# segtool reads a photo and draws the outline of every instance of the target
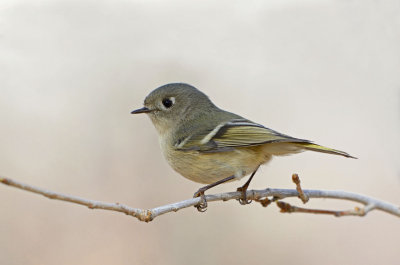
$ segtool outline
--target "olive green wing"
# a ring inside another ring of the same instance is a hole
[[[187,137],[175,145],[176,149],[185,151],[194,150],[202,152],[222,152],[231,150],[236,147],[254,146],[269,143],[283,142],[300,143],[310,143],[310,141],[291,137],[280,133],[260,125],[244,119],[236,119],[222,123],[211,129],[207,130],[203,130]]]

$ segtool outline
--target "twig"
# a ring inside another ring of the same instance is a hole
[[[138,220],[148,222],[161,215],[170,212],[175,212],[181,209],[194,206],[200,203],[201,198],[194,198],[146,210],[146,209],[133,208],[119,203],[109,203],[85,199],[75,196],[67,195],[47,190],[19,182],[8,178],[0,177],[0,182],[4,184],[35,193],[40,194],[48,198],[80,204],[86,206],[91,209],[100,209],[121,212],[137,218]],[[308,198],[329,198],[347,200],[361,203],[367,206],[361,210],[364,214],[356,214],[362,216],[366,215],[369,211],[376,209],[389,213],[396,216],[400,217],[400,207],[390,203],[359,194],[341,191],[307,190],[302,191]],[[248,199],[252,199],[260,202],[264,198],[273,197],[273,200],[280,200],[289,197],[295,197],[299,196],[298,191],[293,189],[267,189],[263,190],[248,190],[246,194]],[[242,192],[230,192],[226,193],[207,195],[206,198],[208,202],[219,201],[224,201],[242,198]],[[350,215],[348,214],[339,214],[335,216]],[[293,210],[299,212],[308,212],[300,210]]]
[[[296,190],[298,191],[299,195],[298,197],[301,199],[304,204],[308,202],[309,201],[309,197],[305,194],[304,193],[301,187],[300,182],[301,184],[298,174],[293,174],[292,176],[292,180],[296,185]]]
[[[292,213],[296,212],[303,213],[322,214],[333,215],[336,217],[347,216],[365,216],[367,213],[375,208],[375,205],[371,203],[366,205],[364,208],[356,207],[352,210],[346,210],[340,211],[320,209],[314,209],[304,208],[296,206],[293,206],[288,203],[281,201],[277,201],[276,203],[282,213]],[[298,174],[292,174],[292,180],[296,185],[296,189],[298,193],[298,197],[301,199],[304,204],[308,202],[309,198],[303,191],[300,184],[301,182]],[[264,208],[273,201],[269,199],[268,203],[262,200],[258,200]]]
[[[295,212],[306,213],[319,214],[323,214],[334,215],[335,217],[348,216],[365,216],[368,211],[370,210],[371,210],[371,206],[363,208],[355,207],[355,209],[353,210],[337,211],[332,210],[310,209],[294,206],[293,206],[288,203],[280,201],[279,202],[278,200],[277,205],[281,210],[279,210],[283,213],[291,213]],[[369,208],[369,210],[367,211],[366,209]]]

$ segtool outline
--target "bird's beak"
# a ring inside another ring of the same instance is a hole
[[[148,107],[145,107],[138,109],[131,112],[131,114],[135,114],[146,113],[152,112],[153,111],[147,108]]]

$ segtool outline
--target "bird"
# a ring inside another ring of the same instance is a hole
[[[289,155],[299,153],[303,151],[313,151],[342,156],[349,158],[356,158],[345,152],[316,144],[308,140],[296,138],[276,131],[238,115],[219,108],[210,100],[208,96],[193,86],[185,83],[170,83],[161,86],[152,91],[144,100],[144,106],[131,112],[131,114],[148,114],[158,134],[162,152],[169,165],[182,176],[192,181],[203,184],[207,184],[194,193],[194,197],[201,197],[200,203],[196,206],[199,211],[205,211],[207,207],[207,202],[205,198],[205,191],[220,184],[240,179],[250,174],[250,176],[246,183],[236,190],[242,192],[241,204],[247,204],[251,202],[246,197],[246,191],[255,174],[260,166],[271,161],[272,157]]]

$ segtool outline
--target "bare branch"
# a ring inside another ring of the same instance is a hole
[[[276,201],[283,212],[295,212],[332,214],[336,216],[342,216],[351,215],[364,216],[370,211],[375,209],[389,213],[396,216],[400,217],[400,207],[390,203],[359,194],[342,191],[302,190],[299,182],[298,186],[302,192],[292,189],[279,189],[247,190],[247,198],[260,202],[265,206],[269,205],[272,201]],[[84,205],[91,209],[100,209],[121,212],[137,218],[138,220],[148,222],[160,215],[197,205],[200,203],[201,198],[194,198],[150,209],[144,209],[134,208],[118,203],[110,203],[91,200],[55,192],[22,183],[8,178],[0,177],[0,182],[6,185],[12,186],[17,188],[39,194],[49,198]],[[348,211],[340,211],[318,210],[306,209],[290,205],[279,200],[290,197],[301,197],[300,193],[309,198],[328,198],[346,200],[360,203],[364,205],[364,208],[358,208]],[[242,192],[229,192],[225,193],[206,195],[207,202],[220,201],[224,201],[242,198]],[[272,196],[272,200],[267,198]]]

